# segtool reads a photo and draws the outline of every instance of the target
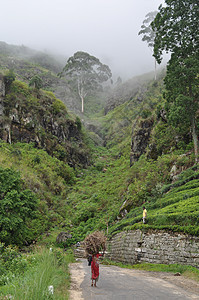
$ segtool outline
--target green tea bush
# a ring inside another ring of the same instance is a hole
[[[180,177],[184,179],[180,179],[179,180],[171,184],[164,186],[162,190],[162,193],[166,193],[167,192],[172,188],[181,186],[185,184],[190,181],[194,180],[195,179],[199,179],[199,171],[195,172],[194,172],[191,171],[186,173],[190,176],[189,177],[182,175],[182,177]]]

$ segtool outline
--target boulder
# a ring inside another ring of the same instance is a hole
[[[57,237],[56,240],[57,243],[66,242],[67,240],[72,238],[72,235],[68,233],[64,232],[60,232]]]
[[[154,122],[153,119],[148,119],[142,120],[142,119],[137,122],[136,122],[132,131],[132,139],[131,148],[130,165],[134,164],[132,163],[138,160],[140,156],[146,152],[146,149],[149,144],[151,131],[153,127]]]

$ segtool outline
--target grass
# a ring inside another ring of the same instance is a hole
[[[176,264],[172,264],[168,265],[164,264],[158,264],[144,263],[132,265],[128,264],[129,265],[125,265],[121,263],[114,262],[110,260],[106,259],[104,259],[103,262],[103,264],[110,265],[114,265],[123,268],[134,269],[138,270],[142,270],[152,272],[164,272],[175,273],[179,273],[184,276],[190,279],[192,279],[198,282],[199,282],[199,269],[189,266]]]
[[[11,282],[0,289],[0,299],[6,299],[2,298],[9,295],[14,297],[14,299],[19,300],[36,300],[57,299],[61,300],[64,299],[68,299],[68,290],[70,282],[69,272],[68,268],[68,264],[74,260],[72,252],[69,252],[63,255],[63,251],[55,248],[51,251],[46,248],[39,248],[32,256],[32,261],[35,262],[25,273],[24,275],[16,278]],[[53,296],[49,291],[49,286],[53,286],[54,291]]]

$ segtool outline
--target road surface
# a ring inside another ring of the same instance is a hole
[[[71,281],[70,300],[145,300],[178,300],[199,299],[199,285],[195,281],[189,280],[180,276],[177,279],[173,274],[141,271],[125,269],[114,266],[107,266],[100,264],[100,277],[96,287],[91,287],[91,271],[85,259],[82,259],[77,263],[70,265]]]

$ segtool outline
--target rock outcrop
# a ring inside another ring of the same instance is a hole
[[[60,232],[57,237],[56,240],[57,243],[65,243],[67,240],[72,238],[72,235],[68,233],[64,232]]]
[[[52,93],[47,93],[43,91],[38,91],[32,90],[22,83],[18,82],[14,82],[13,86],[5,97],[5,88],[2,75],[0,78],[0,138],[9,143],[16,142],[33,143],[36,147],[45,149],[50,155],[54,155],[67,163],[73,167],[78,165],[85,166],[89,165],[89,152],[84,142],[84,138],[81,130],[75,120],[74,116],[69,115],[65,106],[60,100],[56,99]]]
[[[153,127],[154,122],[153,119],[148,119],[142,120],[142,119],[135,122],[132,132],[131,152],[130,159],[130,165],[132,165],[134,161],[137,161],[141,155],[145,153],[149,142],[151,131]]]

